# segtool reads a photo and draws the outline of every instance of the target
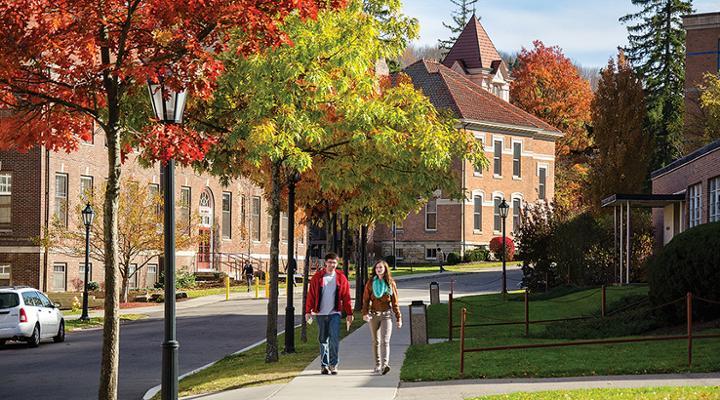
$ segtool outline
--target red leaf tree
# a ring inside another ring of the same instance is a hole
[[[498,236],[492,238],[489,244],[489,250],[494,254],[496,258],[501,259],[502,255],[502,251],[503,237]],[[513,241],[510,237],[505,237],[505,241],[506,249],[505,248],[506,261],[512,261],[514,256],[515,250],[515,246]]]
[[[144,146],[149,160],[174,158],[182,162],[200,159],[212,143],[211,139],[180,128],[167,129],[150,122],[150,109],[145,82],[163,77],[170,88],[187,88],[193,97],[206,98],[212,95],[216,79],[223,70],[223,63],[215,56],[225,49],[229,32],[240,32],[244,40],[236,42],[236,51],[246,53],[287,42],[279,24],[287,14],[296,12],[305,17],[313,17],[321,7],[342,6],[343,0],[198,0],[172,1],[150,0],[14,0],[0,2],[0,141],[0,149],[26,150],[41,145],[51,150],[74,151],[80,140],[89,138],[91,122],[103,129],[107,138],[108,172],[104,206],[105,266],[105,321],[99,399],[116,399],[117,393],[119,338],[117,245],[118,229],[118,199],[122,149],[134,145]]]

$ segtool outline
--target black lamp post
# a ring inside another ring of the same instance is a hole
[[[92,224],[94,217],[94,212],[89,202],[87,203],[85,208],[81,212],[86,231],[85,244],[85,255],[84,278],[83,303],[82,314],[79,319],[82,321],[87,321],[90,319],[88,313],[88,291],[89,269],[89,241],[90,227]]]
[[[287,302],[285,312],[285,353],[295,353],[294,340],[294,318],[295,312],[293,300],[294,280],[294,276],[296,264],[296,260],[293,253],[294,247],[294,227],[295,223],[294,219],[295,207],[295,185],[300,179],[300,174],[295,171],[288,178],[288,242],[287,246],[288,252],[288,263],[286,283],[287,289]]]
[[[179,343],[176,339],[176,311],[175,302],[176,298],[175,283],[175,237],[174,160],[170,159],[163,167],[164,225],[164,329],[165,333],[162,345],[162,360],[161,399],[166,400],[176,400],[178,396],[178,353]],[[161,76],[157,82],[149,82],[148,86],[155,116],[159,121],[165,124],[181,124],[186,98],[185,90],[175,91],[165,86]]]
[[[506,277],[506,220],[509,210],[509,206],[504,199],[503,199],[499,206],[499,211],[502,218],[502,293],[505,294],[507,293]]]

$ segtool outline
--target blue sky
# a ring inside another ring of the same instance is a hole
[[[572,0],[505,0],[497,1],[479,0],[475,6],[482,23],[498,49],[505,51],[518,51],[523,47],[530,47],[534,39],[540,39],[547,45],[559,45],[567,56],[585,66],[604,66],[609,58],[615,54],[617,46],[626,44],[626,27],[618,22],[619,17],[637,10],[629,0],[584,1]],[[451,21],[450,13],[452,5],[449,0],[404,0],[404,10],[406,14],[419,20],[421,29],[418,44],[436,44],[439,38],[446,39],[451,32],[442,25],[442,21]],[[709,12],[720,11],[720,1],[696,0],[693,5],[697,12]]]

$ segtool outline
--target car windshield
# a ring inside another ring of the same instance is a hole
[[[19,305],[19,296],[15,293],[0,293],[0,309],[4,309],[11,308],[15,307]]]

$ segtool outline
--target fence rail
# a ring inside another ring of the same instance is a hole
[[[687,333],[683,335],[649,336],[641,337],[618,339],[578,340],[568,342],[546,343],[537,343],[521,345],[516,345],[470,348],[465,348],[465,329],[472,325],[466,324],[467,318],[467,308],[461,309],[460,334],[460,376],[462,377],[464,373],[465,353],[478,352],[498,351],[522,349],[546,348],[591,345],[601,345],[643,342],[662,341],[687,340],[688,366],[692,366],[693,339],[701,339],[720,338],[720,334],[704,334],[694,335],[692,331],[693,327],[692,309],[693,301],[693,297],[692,293],[687,293],[685,297],[686,303],[687,323]],[[695,300],[718,305],[720,302],[697,297]],[[663,307],[683,300],[683,298],[679,298],[658,307]],[[526,293],[526,322],[526,336],[528,332],[527,301],[527,291]],[[485,325],[473,324],[472,326],[487,326]],[[533,321],[536,323],[540,321]]]

